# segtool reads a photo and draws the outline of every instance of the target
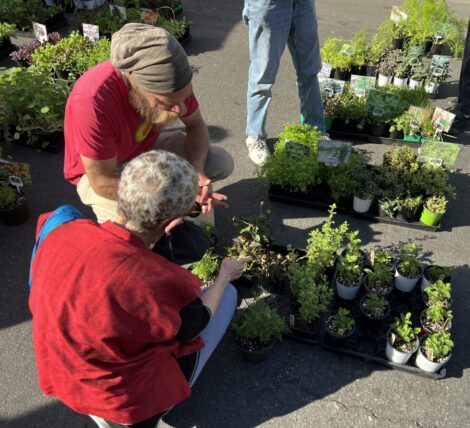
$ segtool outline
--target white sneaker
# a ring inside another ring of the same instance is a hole
[[[248,150],[248,154],[251,161],[260,166],[264,164],[270,155],[270,153],[265,141],[261,139],[253,137],[247,137],[246,143]]]
[[[331,138],[329,133],[325,132],[323,132],[322,134],[321,132],[320,139],[318,140],[323,141],[331,141]]]

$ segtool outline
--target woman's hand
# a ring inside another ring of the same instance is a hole
[[[238,279],[242,275],[244,264],[249,262],[253,259],[250,257],[246,257],[242,258],[224,258],[221,263],[219,271],[219,277],[225,277],[226,281],[229,282]]]

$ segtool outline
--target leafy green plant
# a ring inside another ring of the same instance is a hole
[[[402,203],[402,206],[407,208],[408,209],[413,212],[417,212],[418,209],[422,206],[423,200],[422,196],[418,194],[418,196],[406,196]]]
[[[437,280],[435,283],[430,285],[424,289],[424,294],[428,305],[433,305],[439,302],[443,303],[447,308],[450,304],[451,294],[451,283],[442,281],[443,280]]]
[[[418,277],[421,271],[421,264],[418,258],[420,252],[422,248],[416,244],[410,244],[403,247],[399,262],[397,268],[400,274],[408,278],[414,278]]]
[[[333,289],[326,283],[319,283],[317,284],[313,284],[309,287],[301,290],[298,299],[300,305],[299,314],[302,321],[306,323],[313,323],[319,320],[322,315],[327,311],[333,295]]]
[[[316,281],[321,281],[321,271],[318,270],[316,266],[303,263],[303,261],[292,253],[290,254],[291,262],[289,268],[289,281],[291,294],[298,302],[302,291],[307,290],[313,287]]]
[[[398,63],[394,70],[394,76],[398,78],[403,79],[408,77],[410,68],[408,64],[405,62],[402,62]]]
[[[409,344],[416,341],[417,337],[421,330],[419,327],[412,327],[411,314],[412,313],[408,312],[405,314],[401,313],[399,317],[400,318],[396,317],[391,325],[392,332],[396,338],[392,344],[395,348],[400,349],[401,345]]]
[[[453,272],[454,268],[453,266],[446,267],[436,266],[438,265],[434,265],[429,267],[430,268],[425,271],[426,277],[431,281],[429,282],[434,282],[438,280],[442,280],[443,281],[451,276],[452,272]]]
[[[448,202],[446,197],[444,196],[433,196],[425,200],[425,207],[430,211],[436,214],[445,214],[447,208],[447,204]]]
[[[160,17],[158,21],[158,26],[163,28],[170,33],[179,40],[181,40],[188,30],[190,26],[190,22],[187,21],[186,16],[181,19],[167,19]]]
[[[3,0],[0,3],[0,22],[7,22],[13,24],[15,24],[18,29],[24,31],[32,29],[32,22],[35,22],[47,24],[47,20],[52,17],[63,11],[63,7],[58,4],[52,6],[46,7],[43,5],[42,0],[28,0],[26,7],[24,0]]]
[[[281,339],[281,334],[285,328],[285,323],[282,317],[278,314],[274,308],[270,308],[263,300],[258,300],[253,305],[249,306],[243,315],[232,322],[231,326],[236,336],[247,339],[256,339],[266,346],[276,339]]]
[[[317,270],[321,272],[326,269],[333,267],[337,251],[340,247],[348,230],[348,223],[344,222],[335,228],[335,222],[333,219],[336,213],[336,205],[332,204],[329,208],[328,212],[328,216],[320,229],[315,229],[310,232],[307,240],[306,255],[309,266],[318,266]]]
[[[377,251],[374,251],[374,256],[372,261],[372,256],[371,258],[372,266],[374,267],[377,265],[381,265],[386,267],[391,268],[393,264],[393,257],[390,251],[386,250],[381,250]]]
[[[424,341],[423,347],[425,352],[426,358],[431,361],[437,361],[441,359],[445,358],[450,354],[454,344],[451,338],[450,333],[444,332],[437,332],[428,336]]]
[[[363,152],[352,152],[347,163],[348,164],[341,164],[334,168],[330,169],[326,180],[330,189],[333,200],[338,201],[341,197],[354,196],[355,190],[359,188],[361,184],[367,184],[371,187],[374,184],[372,180],[366,183],[366,161]]]
[[[5,183],[4,182],[0,182],[0,210],[4,210],[7,209],[12,206],[15,202],[17,198],[17,192],[11,187]]]
[[[370,293],[365,296],[363,303],[363,310],[370,316],[376,318],[380,318],[386,315],[389,304],[387,300],[382,296],[375,293]]]
[[[365,268],[364,271],[367,275],[367,288],[371,291],[376,293],[380,295],[386,295],[391,291],[392,287],[393,273],[390,268],[390,264],[380,263],[375,263],[372,268]]]
[[[349,71],[353,62],[354,54],[354,49],[352,44],[348,41],[336,38],[331,38],[326,41],[321,49],[321,53],[322,61],[330,64],[335,69],[345,71]]]
[[[380,63],[378,69],[379,74],[386,76],[393,76],[394,72],[398,65],[402,62],[403,58],[402,56],[402,52],[398,50],[389,50],[386,54]]]
[[[191,268],[192,273],[197,276],[203,281],[209,281],[216,273],[219,268],[220,260],[218,256],[213,253],[213,250],[207,250],[204,254],[202,258],[198,262],[192,263]]]
[[[0,43],[2,43],[4,39],[7,39],[14,35],[14,34],[16,30],[16,26],[15,24],[11,24],[5,23],[0,22]]]
[[[292,192],[306,192],[310,186],[315,185],[318,180],[318,173],[319,169],[317,158],[318,142],[320,138],[320,132],[315,128],[307,124],[292,124],[286,126],[283,132],[279,135],[279,139],[274,148],[274,152],[261,167],[257,171],[258,177],[270,184],[278,185]]]
[[[391,218],[394,218],[400,210],[402,205],[401,206],[401,202],[399,198],[387,198],[385,197],[379,201],[379,204],[381,209],[385,214],[387,216]]]
[[[15,67],[0,75],[0,92],[2,96],[2,102],[0,106],[0,127],[4,136],[3,141],[7,150],[13,140],[20,138],[20,133],[25,133],[29,142],[33,142],[35,132],[53,132],[63,129],[63,121],[66,101],[71,88],[67,81],[59,81],[42,74],[36,74],[32,70]]]
[[[411,79],[418,81],[421,81],[425,79],[429,74],[429,64],[427,63],[422,62],[412,66],[411,71],[411,76],[410,74]]]
[[[360,67],[365,65],[367,61],[368,48],[367,39],[367,33],[365,29],[355,33],[352,40],[352,46],[354,54],[352,60],[352,65],[358,66]]]
[[[32,42],[25,44],[21,46],[15,51],[10,54],[10,58],[15,61],[20,62],[24,61],[27,65],[31,65],[32,61],[31,57],[33,52],[40,48],[44,44],[35,38]],[[51,32],[53,33],[48,33],[48,40],[46,43],[56,44],[62,38],[60,34],[56,32]]]
[[[349,333],[354,330],[355,326],[355,321],[353,317],[352,319],[351,313],[348,309],[340,307],[334,316],[333,315],[329,321],[330,324],[330,328],[333,328],[335,333],[341,336],[347,335]]]
[[[356,230],[348,233],[347,238],[348,238],[348,242],[346,246],[345,252],[341,257],[338,266],[338,276],[340,281],[344,284],[357,284],[360,280],[362,273],[362,256],[360,252],[360,245],[361,241],[358,236],[360,231]]]
[[[451,309],[446,308],[442,302],[438,301],[427,309],[424,312],[425,321],[431,322],[432,330],[435,331],[445,329],[445,328],[453,317],[453,313]]]

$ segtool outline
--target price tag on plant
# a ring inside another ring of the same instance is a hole
[[[285,144],[286,150],[287,155],[292,158],[297,159],[310,155],[311,151],[311,149],[308,145],[286,140]]]
[[[45,25],[39,23],[33,22],[33,31],[36,39],[43,43],[47,42],[48,38],[47,29]]]
[[[83,23],[82,25],[83,29],[83,35],[93,42],[99,41],[99,26],[97,25]]]
[[[331,64],[322,62],[322,68],[320,72],[318,73],[318,77],[329,78],[331,74],[332,69],[332,65]]]
[[[0,180],[3,176],[4,181],[8,181],[10,176],[15,176],[20,178],[24,184],[32,184],[32,181],[30,171],[30,167],[28,164],[24,163],[7,161],[7,160],[0,159]]]
[[[318,146],[317,161],[323,163],[328,166],[335,167],[341,164],[348,164],[350,155],[352,148],[352,142],[337,141],[333,140],[331,141],[320,141]]]
[[[455,114],[454,114],[439,107],[436,107],[433,113],[432,119],[432,123],[434,127],[442,132],[448,132],[455,118]]]

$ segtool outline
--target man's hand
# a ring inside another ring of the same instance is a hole
[[[196,200],[201,206],[203,215],[211,211],[215,206],[220,206],[226,208],[229,206],[223,201],[227,201],[227,196],[219,193],[213,193],[212,184],[211,180],[204,176],[200,174],[199,177],[199,191]]]

